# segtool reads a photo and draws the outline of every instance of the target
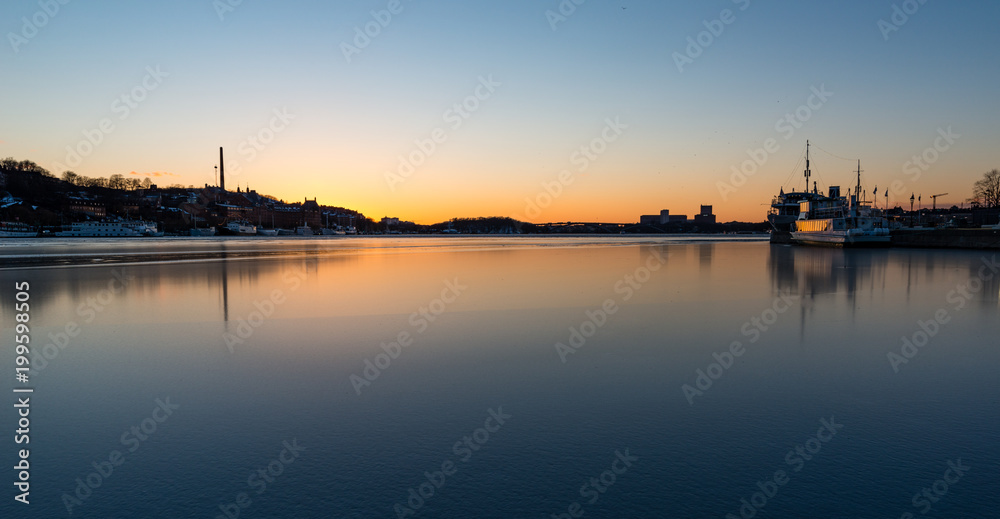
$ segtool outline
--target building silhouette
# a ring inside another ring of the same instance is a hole
[[[639,223],[643,225],[661,225],[673,223],[716,224],[716,217],[713,213],[713,206],[709,205],[701,205],[701,210],[699,214],[695,216],[693,220],[688,220],[687,215],[671,215],[669,209],[662,209],[658,215],[641,215]]]

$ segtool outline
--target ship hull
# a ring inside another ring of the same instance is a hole
[[[792,232],[791,235],[792,240],[799,244],[806,245],[834,247],[886,247],[890,245],[890,238],[888,233],[882,234],[858,234],[848,233],[841,231],[829,231],[827,232]]]
[[[53,233],[57,237],[77,237],[81,238],[92,237],[143,237],[159,235],[155,224],[141,221],[129,221],[127,222],[82,222],[71,224],[69,230],[64,230]]]
[[[768,221],[774,231],[786,233],[790,231],[793,223],[797,220],[797,215],[782,215],[768,214]]]
[[[257,236],[257,230],[256,226],[248,224],[232,222],[223,227],[219,228],[219,235],[236,236]]]

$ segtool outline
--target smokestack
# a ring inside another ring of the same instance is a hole
[[[224,165],[223,148],[220,146],[220,178],[219,176],[220,186],[219,186],[224,192],[225,188]]]

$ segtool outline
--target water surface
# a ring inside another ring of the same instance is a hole
[[[241,517],[390,517],[411,509],[416,517],[549,517],[581,510],[591,517],[739,517],[743,499],[756,503],[756,517],[897,518],[909,513],[931,517],[993,517],[1000,506],[994,487],[1000,473],[999,351],[1000,279],[989,268],[996,255],[973,251],[889,250],[852,251],[773,246],[755,239],[689,239],[677,237],[527,238],[455,238],[10,241],[0,247],[2,290],[4,387],[22,387],[13,377],[14,282],[30,282],[32,343],[37,353],[32,372],[31,506],[14,503],[11,492],[0,505],[3,517],[70,517],[64,501],[117,450],[122,462],[72,509],[72,517],[217,517],[238,509]],[[957,460],[970,468],[938,495],[932,487]],[[0,458],[13,466],[16,446],[9,435]],[[785,484],[771,484],[777,471],[785,472]],[[167,416],[156,400],[177,406]],[[928,487],[935,503],[917,495]],[[9,407],[4,423],[16,423]]]

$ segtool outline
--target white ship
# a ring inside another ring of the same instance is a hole
[[[0,237],[34,237],[38,235],[38,230],[33,228],[26,224],[21,222],[0,222]]]
[[[226,235],[244,236],[255,236],[257,233],[257,227],[254,225],[244,221],[230,221],[222,230]]]
[[[67,230],[64,226],[64,230],[53,233],[58,237],[129,237],[162,236],[162,233],[158,232],[156,224],[152,222],[136,221],[98,222],[92,221],[72,223]]]
[[[850,198],[841,196],[839,186],[830,186],[829,195],[801,202],[800,213],[797,220],[791,226],[791,238],[799,244],[849,247],[872,246],[888,246],[890,242],[890,227],[887,219],[876,214],[869,202],[861,200],[860,162],[859,160],[857,186]]]
[[[296,234],[302,236],[313,236],[314,234],[312,228],[306,225],[296,227]]]

